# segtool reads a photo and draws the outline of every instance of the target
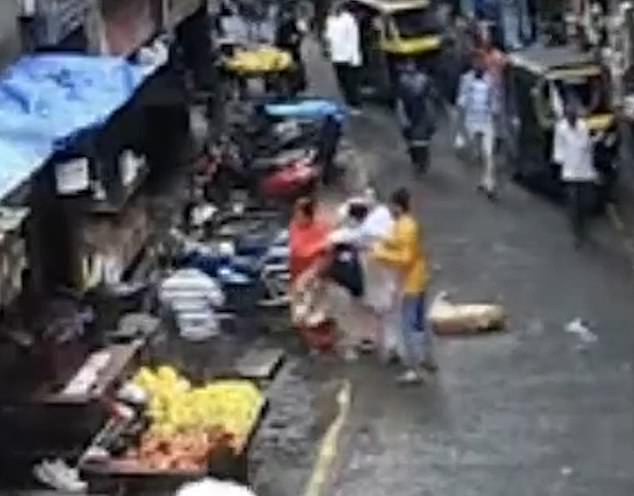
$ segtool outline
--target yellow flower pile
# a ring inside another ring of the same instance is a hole
[[[262,394],[250,380],[223,380],[213,381],[201,387],[194,387],[172,367],[162,366],[155,371],[145,367],[141,368],[132,381],[144,390],[149,396],[148,414],[152,420],[151,431],[164,436],[195,431],[207,431],[219,429],[228,434],[239,444],[245,440],[255,422],[264,402]]]
[[[226,68],[239,74],[249,74],[279,72],[289,70],[293,64],[290,54],[284,51],[271,47],[263,47],[255,50],[245,51],[239,51],[232,57],[225,62]]]

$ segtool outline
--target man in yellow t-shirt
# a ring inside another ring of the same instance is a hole
[[[390,237],[378,243],[373,252],[375,260],[391,267],[400,275],[401,287],[401,332],[406,355],[404,359],[407,370],[399,379],[402,383],[414,383],[422,381],[421,367],[434,372],[437,368],[431,356],[431,343],[425,323],[425,294],[429,280],[428,266],[421,241],[422,235],[420,225],[411,213],[410,196],[409,191],[403,188],[393,192],[390,201],[390,208],[395,221]]]

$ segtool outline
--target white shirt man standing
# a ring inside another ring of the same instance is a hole
[[[596,184],[598,180],[598,174],[593,164],[593,141],[586,125],[579,117],[575,105],[568,104],[564,111],[564,117],[556,124],[553,147],[553,161],[561,167],[561,178],[566,186],[570,219],[576,248],[582,244],[586,235],[586,226],[590,208],[594,198]]]
[[[325,40],[328,46],[331,61],[334,67],[339,86],[344,98],[352,113],[358,115],[360,104],[360,87],[359,74],[362,61],[360,38],[360,30],[358,22],[347,6],[339,5],[335,9],[332,15],[326,20]]]
[[[491,199],[495,198],[497,188],[495,154],[496,135],[495,130],[495,121],[498,110],[496,90],[490,76],[486,73],[482,64],[480,62],[473,71],[466,72],[461,78],[457,104],[470,145],[475,145],[479,156],[484,162],[484,168],[479,188]]]

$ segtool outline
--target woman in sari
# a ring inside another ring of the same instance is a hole
[[[322,276],[329,263],[328,254],[330,227],[328,223],[317,217],[315,202],[309,198],[300,198],[296,204],[290,226],[290,248],[291,308],[293,323],[300,333],[310,349],[316,351],[332,351],[336,341],[334,326],[328,315],[326,283]]]

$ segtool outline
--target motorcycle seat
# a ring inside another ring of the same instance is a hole
[[[309,152],[305,149],[295,149],[284,151],[272,157],[257,158],[252,163],[252,168],[260,170],[269,170],[282,167],[298,161],[306,157]]]

